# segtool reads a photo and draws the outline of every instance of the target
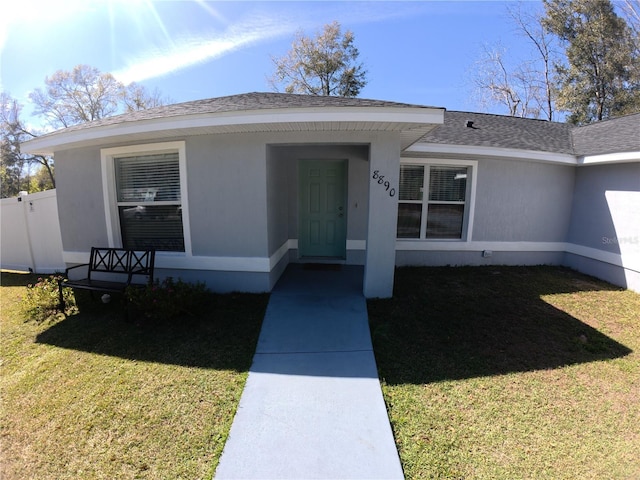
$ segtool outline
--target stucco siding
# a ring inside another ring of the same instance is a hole
[[[258,138],[248,135],[213,135],[186,138],[186,150],[188,185],[188,196],[190,216],[192,249],[194,256],[264,257],[268,256],[267,241],[267,227],[266,156],[264,143]]]
[[[613,283],[640,292],[640,163],[621,164],[584,166],[577,169],[572,214],[567,240],[574,253],[568,252],[565,259],[567,265],[578,270],[604,279]]]
[[[574,184],[574,167],[522,161],[496,160],[483,160],[479,162],[477,176],[477,192],[475,206],[475,218],[472,235],[474,241],[531,242],[565,242],[571,213],[571,201]]]
[[[289,214],[290,192],[292,180],[291,169],[294,168],[293,162],[282,158],[277,151],[270,147],[266,147],[266,170],[268,237],[268,247],[269,255],[272,255],[280,249],[289,239]]]
[[[380,133],[371,144],[368,178],[369,199],[364,284],[364,293],[367,298],[388,298],[393,294],[397,224],[398,196],[385,188],[380,177],[384,176],[388,185],[394,188],[399,185],[401,145],[399,135]]]
[[[640,243],[640,162],[629,164],[605,165],[583,167],[576,169],[576,180],[572,215],[567,240],[572,243],[613,253],[619,254],[621,246],[632,243],[634,236],[636,243]]]
[[[271,274],[266,272],[245,272],[223,271],[199,269],[181,269],[155,268],[155,276],[162,279],[167,277],[178,278],[186,282],[202,282],[206,284],[209,289],[215,292],[222,293],[238,292],[261,293],[267,292],[272,289],[274,284],[271,280]]]
[[[491,257],[483,257],[481,251],[397,251],[396,256],[396,266],[476,266],[499,265],[561,265],[564,258],[564,251],[499,251],[493,250]]]
[[[57,152],[55,156],[57,197],[62,243],[64,251],[88,252],[92,246],[109,246],[106,226],[101,167],[100,148],[84,148]]]

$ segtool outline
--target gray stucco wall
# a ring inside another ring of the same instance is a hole
[[[376,189],[373,195],[380,194],[375,212],[370,211],[371,168],[385,168],[397,184],[399,148],[395,134],[334,132],[307,133],[204,135],[162,141],[185,140],[189,214],[192,251],[195,257],[234,257],[263,259],[272,255],[288,240],[298,238],[298,159],[345,159],[349,161],[347,240],[367,240],[367,250],[348,251],[347,262],[361,264],[378,255],[375,245],[383,237],[390,246],[395,242],[395,234],[386,232],[395,221],[396,198],[392,201]],[[627,269],[591,258],[559,251],[536,251],[535,242],[565,242],[612,254],[637,251],[640,234],[640,190],[640,163],[576,167],[516,160],[478,159],[472,248],[451,249],[452,241],[445,252],[433,247],[439,242],[430,242],[429,250],[396,251],[394,256],[396,265],[461,265],[562,263],[620,284],[640,283],[640,268]],[[108,245],[104,200],[100,148],[93,147],[56,152],[57,196],[64,252],[88,252],[91,246]],[[272,272],[182,271],[183,275],[167,270],[165,274],[208,281],[215,290],[269,291],[289,261],[297,261],[296,251],[292,251],[280,260]],[[527,251],[520,251],[519,247],[494,252],[492,257],[484,258],[474,249],[475,242],[528,242]],[[370,268],[371,278],[394,277],[388,266],[382,266],[380,275]],[[121,142],[103,147],[122,146]],[[154,140],[137,144],[160,142]]]
[[[88,252],[92,246],[108,246],[102,183],[100,151],[97,147],[56,152],[55,157],[57,197],[63,249],[70,252]]]
[[[576,169],[576,181],[571,222],[567,238],[568,243],[606,253],[603,255],[593,255],[590,251],[566,254],[564,263],[572,268],[633,290],[640,291],[640,162],[633,163],[583,166]],[[601,257],[605,260],[610,259],[611,255],[620,260],[613,262],[590,257]]]
[[[56,152],[56,163],[58,171],[60,218],[63,234],[64,252],[88,252],[91,246],[109,244],[105,215],[101,158],[101,148],[151,144],[180,140],[185,141],[187,181],[187,191],[183,198],[188,205],[192,255],[196,257],[214,257],[265,258],[274,254],[287,240],[297,238],[298,178],[297,161],[304,158],[323,159],[347,159],[349,163],[348,239],[365,240],[367,235],[368,186],[368,162],[370,134],[360,135],[355,145],[346,142],[354,139],[351,133],[311,132],[306,133],[206,135],[125,143],[119,142],[101,146]],[[158,261],[158,274],[187,278],[201,278],[222,292],[227,278],[234,289],[259,291],[268,290],[289,261],[297,261],[296,251],[284,257],[271,273],[236,272],[232,275],[207,270],[193,271],[161,268],[163,261]],[[361,252],[357,257],[361,264],[365,255]],[[189,262],[190,268],[197,268],[197,263]],[[172,260],[170,264],[178,266],[179,262]]]
[[[291,176],[290,171],[293,167],[292,163],[282,157],[278,149],[268,146],[266,148],[266,177],[267,199],[268,239],[268,250],[270,255],[277,251],[289,238],[289,204]]]
[[[380,133],[371,143],[368,177],[369,201],[367,228],[367,242],[365,258],[364,293],[367,298],[387,298],[393,296],[395,265],[398,201],[398,195],[391,190],[387,190],[381,182],[383,176],[390,187],[396,188],[399,184],[401,143],[399,135],[390,133]]]
[[[416,265],[432,266],[449,265],[516,265],[561,264],[564,258],[564,245],[571,216],[571,205],[574,183],[575,167],[519,160],[479,158],[477,162],[474,218],[469,241],[416,241],[406,250],[399,248],[396,253],[397,266]],[[483,256],[483,250],[491,250],[491,256]]]
[[[257,137],[212,135],[186,137],[187,200],[189,205],[192,252],[195,256],[267,257],[266,183],[265,146],[263,140]],[[58,198],[63,245],[65,251],[88,252],[91,246],[108,244],[103,196],[100,147],[55,152],[57,174]],[[139,144],[157,143],[159,141],[148,141]]]
[[[522,161],[496,160],[480,160],[478,165],[475,216],[472,236],[474,241],[533,242],[561,242],[565,241],[571,216],[571,204],[574,185],[574,167]]]
[[[616,192],[640,192],[640,163],[585,166],[576,169],[576,180],[573,201],[573,209],[567,239],[571,243],[618,254],[620,253],[620,246],[618,241],[619,234],[618,230],[623,229],[622,225],[615,226],[614,215],[618,216],[619,211],[612,210],[617,206],[611,204],[611,193]],[[631,225],[635,224],[637,235],[640,236],[640,218],[631,218],[631,214],[623,214],[619,222]]]
[[[186,141],[188,192],[193,255],[200,256],[263,257],[268,256],[267,239],[267,227],[266,152],[264,142],[258,136],[220,135],[188,137]]]
[[[565,257],[562,251],[554,252],[518,251],[493,251],[491,257],[483,257],[480,251],[396,251],[396,266],[475,266],[508,265],[514,266],[527,265],[561,265]]]

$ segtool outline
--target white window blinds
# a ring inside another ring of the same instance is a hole
[[[427,165],[418,165],[402,164],[400,168],[397,238],[458,239],[463,238],[464,218],[467,199],[467,180],[470,170],[469,166]]]
[[[121,157],[114,158],[117,201],[123,248],[140,249],[154,248],[161,251],[184,251],[184,241],[180,183],[179,157],[177,152]]]
[[[178,152],[171,153],[131,157],[115,158],[116,183],[117,187],[117,202],[126,202],[180,201],[180,181]]]
[[[399,201],[423,200],[424,176],[424,167],[420,165],[401,165],[400,169],[399,194]]]
[[[465,202],[467,172],[467,168],[438,166],[433,166],[430,168],[429,185],[429,201],[448,202]]]

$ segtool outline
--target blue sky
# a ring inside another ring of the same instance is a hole
[[[126,83],[136,81],[152,89],[157,88],[176,102],[256,91],[271,91],[267,79],[274,70],[271,57],[285,55],[297,30],[313,35],[325,25],[337,19],[345,29],[353,31],[361,59],[368,71],[369,83],[361,93],[361,97],[446,107],[451,110],[479,111],[481,107],[473,100],[472,71],[484,45],[501,44],[509,49],[510,59],[531,58],[527,41],[519,35],[505,13],[508,6],[517,3],[502,1],[461,1],[359,2],[293,1],[275,2],[168,0],[22,0],[18,2],[4,2],[0,8],[0,88],[25,104],[26,121],[37,123],[36,118],[29,118],[28,92],[44,85],[44,78],[59,69],[68,70],[81,63],[94,66]],[[523,3],[526,9],[540,8],[540,2],[531,0]]]

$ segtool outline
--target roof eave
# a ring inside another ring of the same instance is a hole
[[[628,152],[623,152],[592,155],[583,155],[577,157],[577,163],[582,166],[610,164],[617,163],[631,163],[640,162],[640,151],[632,151]]]
[[[457,157],[464,156],[468,158],[506,158],[520,160],[569,165],[577,165],[577,158],[571,154],[532,150],[527,150],[511,148],[465,145],[426,143],[421,142],[412,146],[405,151],[405,154],[416,154],[421,156],[440,157]]]
[[[194,114],[147,119],[74,129],[65,129],[45,136],[32,139],[22,144],[23,152],[33,154],[52,155],[57,151],[118,141],[133,137],[161,138],[167,136],[219,133],[278,131],[307,131],[334,130],[367,131],[400,131],[403,135],[403,149],[419,140],[424,132],[444,122],[444,108],[372,107],[314,107],[305,108],[264,109],[248,111]]]

